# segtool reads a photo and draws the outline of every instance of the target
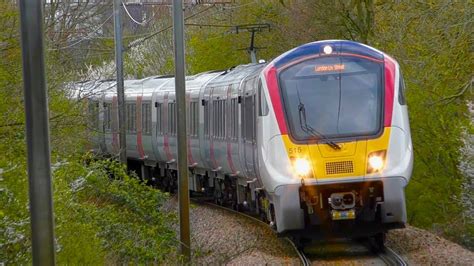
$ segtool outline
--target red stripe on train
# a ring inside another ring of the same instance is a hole
[[[213,164],[213,168],[216,169],[217,167],[217,162],[215,158],[214,149],[214,143],[212,139],[212,138],[211,136],[209,140],[210,142],[210,157],[211,161]]]
[[[118,130],[118,107],[117,96],[113,96],[112,101],[112,113],[113,117],[112,122],[112,147],[114,155],[119,153],[118,132],[117,134]]]
[[[272,65],[268,65],[263,71],[267,85],[271,100],[272,104],[280,131],[281,134],[287,134],[287,128],[285,120],[284,115],[281,98],[279,90],[276,72],[276,68]]]
[[[231,147],[232,145],[228,140],[227,145],[227,158],[229,165],[230,168],[232,173],[235,174],[236,174],[235,166],[234,166],[232,158],[232,151]]]
[[[169,94],[165,93],[164,100],[164,111],[165,109],[164,115],[165,121],[164,125],[166,125],[167,129],[165,133],[163,134],[164,150],[167,157],[168,162],[169,161],[172,159],[172,155],[169,148],[168,131],[169,133],[168,124],[168,111],[169,113],[168,106],[168,95]]]
[[[191,138],[189,134],[187,136],[187,140],[188,158],[188,164],[193,165],[195,162],[192,155],[191,142]],[[188,93],[186,94],[187,106],[187,110],[186,112],[187,114],[190,113],[190,94]],[[188,122],[191,117],[189,116],[187,120]]]
[[[139,155],[139,156],[142,160],[145,156],[142,140],[142,111],[143,113],[142,106],[142,96],[137,96],[136,107],[137,112],[136,113],[137,140],[137,151]]]
[[[393,109],[394,96],[395,74],[395,61],[389,56],[385,55],[384,61],[385,77],[385,99],[384,104],[385,102],[384,109],[384,126],[387,127],[391,126]]]
[[[228,138],[227,141],[227,160],[232,173],[235,174],[236,172],[235,167],[233,163],[232,154],[232,145],[230,141],[230,138]],[[227,100],[231,99],[232,91],[232,85],[227,88]],[[226,119],[228,122],[230,119],[229,120]],[[227,112],[226,113],[227,115]]]

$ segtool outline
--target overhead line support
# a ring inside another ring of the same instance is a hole
[[[178,153],[178,186],[179,208],[180,234],[180,252],[189,263],[191,255],[190,242],[189,200],[189,179],[187,155],[186,106],[185,61],[184,26],[184,20],[182,0],[173,0],[173,18],[174,40],[175,81],[175,90],[177,109],[177,131]]]
[[[123,52],[122,35],[121,12],[121,0],[114,0],[113,4],[114,20],[114,27],[115,49],[116,76],[116,81],[118,104],[119,128],[119,140],[120,150],[119,157],[121,162],[125,164],[127,163],[126,144],[126,138],[125,125],[126,121],[125,112],[125,104],[123,68]]]
[[[26,121],[27,150],[29,185],[29,203],[33,265],[55,265],[54,227],[50,162],[50,147],[48,107],[44,60],[43,33],[43,10],[42,1],[32,0],[19,0],[21,27],[21,35],[23,70],[24,98]]]

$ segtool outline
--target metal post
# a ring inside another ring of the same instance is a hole
[[[256,54],[256,48],[254,44],[255,34],[255,32],[257,31],[253,30],[251,32],[251,43],[249,49],[250,56],[251,58],[251,62],[253,63],[257,63]]]
[[[126,164],[127,163],[126,146],[126,140],[125,125],[126,121],[125,112],[124,80],[123,79],[123,53],[122,36],[121,13],[121,0],[114,0],[113,4],[114,20],[115,51],[116,73],[116,80],[118,101],[119,127],[120,161]]]
[[[42,1],[32,0],[19,0],[21,20],[21,35],[25,105],[28,154],[29,196],[33,265],[55,265],[54,228],[50,161],[49,134],[48,107],[44,65],[43,42],[43,10]]]
[[[177,138],[178,144],[178,179],[179,187],[178,191],[179,199],[180,237],[181,247],[181,253],[189,262],[190,258],[190,233],[189,210],[189,184],[187,154],[186,116],[186,102],[185,79],[185,63],[184,40],[184,24],[182,0],[173,0],[173,17],[174,39],[175,71],[175,84],[177,107],[177,128],[178,134]]]

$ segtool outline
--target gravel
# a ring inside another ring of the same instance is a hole
[[[237,214],[210,206],[192,204],[190,213],[191,225],[191,243],[193,251],[193,264],[232,265],[300,265],[300,261],[292,246],[284,239],[277,238],[275,233],[268,227]],[[411,265],[474,265],[474,253],[454,243],[433,234],[427,231],[410,226],[406,228],[390,231],[387,237],[387,245],[400,255]],[[343,264],[358,265],[381,265],[380,260],[376,259],[363,247],[351,244],[340,242],[319,244],[304,251],[312,254],[311,259],[318,264],[327,265],[339,265]],[[177,210],[177,201],[173,198],[167,208]],[[176,223],[175,230],[180,229]]]
[[[271,229],[265,225],[236,214],[210,206],[191,204],[190,218],[191,228],[191,243],[193,251],[193,264],[218,265],[226,264],[231,265],[243,265],[290,264],[299,265],[299,260],[292,246],[284,239],[277,238],[275,233]],[[170,206],[172,208],[176,208],[176,200],[172,200]],[[175,229],[178,230],[177,224]]]
[[[474,265],[474,252],[468,250],[459,245],[424,230],[410,226],[404,229],[394,230],[389,232],[386,244],[399,254],[405,257],[409,261],[411,265]]]

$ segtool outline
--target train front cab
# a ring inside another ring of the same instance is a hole
[[[265,174],[280,182],[264,182],[269,187],[274,186],[274,191],[269,193],[275,214],[276,230],[283,235],[297,235],[315,239],[324,239],[342,237],[362,237],[378,235],[390,229],[404,227],[406,216],[404,189],[410,178],[413,160],[410,131],[406,106],[400,94],[402,84],[397,63],[391,58],[372,48],[352,42],[333,41],[314,43],[296,49],[276,60],[264,70],[264,76],[275,116],[281,135],[280,146],[288,156],[286,161],[292,175],[290,180],[284,184],[272,168],[261,170]],[[267,161],[266,165],[286,164],[284,159],[275,159],[281,162]]]

